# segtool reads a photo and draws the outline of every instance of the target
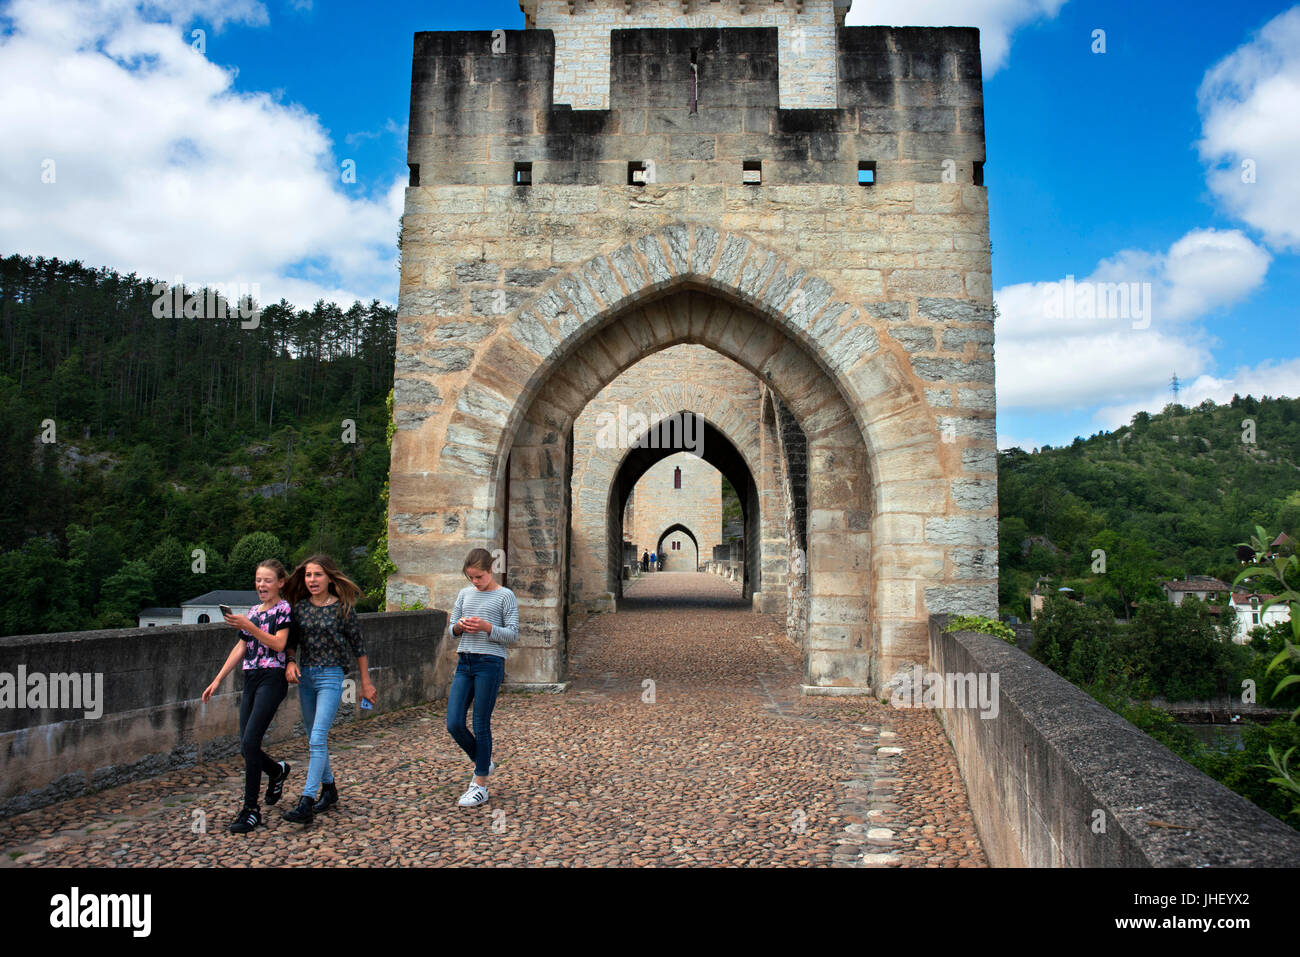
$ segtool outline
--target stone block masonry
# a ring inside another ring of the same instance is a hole
[[[610,70],[610,35],[612,30],[655,28],[691,29],[724,27],[779,28],[778,61],[755,64],[755,71],[779,76],[780,105],[787,108],[834,108],[836,83],[835,36],[849,9],[849,1],[809,0],[799,3],[768,0],[713,0],[709,2],[683,3],[679,0],[644,0],[610,3],[571,3],[567,0],[521,0],[528,27],[554,32],[556,47],[554,104],[567,104],[576,109],[604,109],[609,107],[611,85],[628,81],[632,75]],[[646,78],[655,80],[662,74],[656,73]]]
[[[518,163],[531,163],[532,184],[629,185],[629,162],[645,163],[647,185],[681,183],[744,186],[744,162],[760,162],[761,185],[858,184],[860,164],[874,164],[876,186],[902,182],[932,186],[974,182],[974,164],[985,161],[978,33],[973,29],[840,27],[825,62],[835,64],[834,103],[817,108],[786,108],[776,76],[783,32],[775,28],[614,30],[609,34],[611,90],[605,107],[580,109],[554,101],[557,36],[548,31],[503,31],[495,46],[492,32],[416,34],[409,155],[420,185],[484,185],[513,183]],[[878,252],[898,267],[930,271],[916,259],[944,252],[943,265],[958,278],[944,287],[923,274],[914,277],[923,296],[961,295],[965,272],[976,271],[988,242],[944,229],[929,242],[920,228],[908,231],[908,242],[893,245],[886,231],[869,230],[851,250]],[[908,196],[938,226],[967,202],[954,191],[930,188]],[[468,216],[487,211],[473,192],[445,196],[441,212]],[[529,212],[546,213],[581,203],[594,211],[591,195],[566,194],[562,206],[535,197]],[[819,226],[819,214],[810,210],[804,226]],[[798,210],[797,194],[788,194],[785,209]]]
[[[937,711],[954,748],[983,845],[993,866],[1028,867],[1293,867],[1300,856],[1300,834],[1203,773],[1025,653],[994,636],[967,632],[944,632],[949,617],[936,614],[929,627],[931,670],[944,675],[995,675],[999,677],[996,717],[946,699]]]
[[[506,669],[511,682],[559,682],[567,664],[566,614],[575,597],[600,591],[599,571],[585,567],[575,514],[576,421],[601,390],[646,357],[681,344],[709,348],[741,367],[780,402],[755,409],[759,454],[718,463],[746,503],[744,588],[759,609],[785,603],[810,686],[877,691],[899,669],[926,660],[929,606],[996,614],[996,494],[991,287],[986,189],[974,183],[984,152],[978,37],[976,30],[836,26],[833,46],[817,56],[834,78],[834,104],[792,109],[785,98],[783,52],[792,44],[791,26],[642,28],[642,14],[668,5],[575,2],[570,19],[622,8],[621,27],[609,31],[608,105],[582,110],[559,96],[575,58],[556,60],[567,26],[539,27],[558,12],[543,1],[526,31],[418,34],[415,39],[409,155],[413,175],[405,206],[390,504],[391,599],[418,593],[447,608],[461,585],[460,563],[471,546],[504,547],[524,626]],[[804,3],[805,16],[820,17],[827,4]],[[764,0],[744,11],[779,12]]]

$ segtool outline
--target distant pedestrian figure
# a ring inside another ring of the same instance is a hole
[[[643,551],[640,563],[642,572],[647,572],[649,569],[649,555],[648,551]]]
[[[655,571],[658,557],[656,553],[651,553],[649,558],[650,563],[651,571]]]

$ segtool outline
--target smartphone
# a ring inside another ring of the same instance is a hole
[[[230,606],[222,604],[218,606],[223,615],[230,616],[228,615],[233,615],[233,611]]]

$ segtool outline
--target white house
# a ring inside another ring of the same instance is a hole
[[[215,590],[183,602],[180,608],[145,608],[138,613],[138,627],[147,627],[184,624],[220,623],[224,620],[219,606],[225,604],[237,613],[246,613],[251,608],[260,604],[258,593],[252,590]]]
[[[1175,580],[1162,583],[1162,588],[1168,600],[1176,605],[1180,605],[1183,599],[1190,595],[1201,601],[1206,601],[1216,596],[1231,593],[1231,587],[1218,579],[1208,576],[1190,576],[1183,580]]]
[[[255,590],[215,590],[192,599],[182,602],[182,624],[210,623],[208,622],[222,623],[223,619],[219,606],[224,603],[237,613],[245,613],[252,607],[260,604],[260,598]]]
[[[149,607],[141,610],[138,614],[138,627],[153,627],[179,625],[182,621],[182,608],[171,608]]]
[[[1233,641],[1242,645],[1249,639],[1249,633],[1252,629],[1290,620],[1290,609],[1287,603],[1278,603],[1264,611],[1263,606],[1275,596],[1266,594],[1241,592],[1232,594],[1231,602],[1238,615],[1238,629]]]

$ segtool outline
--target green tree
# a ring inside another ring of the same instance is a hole
[[[1123,608],[1125,620],[1131,620],[1130,610],[1134,602],[1143,597],[1154,597],[1157,592],[1156,582],[1158,577],[1155,561],[1156,553],[1144,539],[1130,535],[1121,536],[1110,528],[1099,533],[1094,540],[1095,548],[1104,552],[1104,577],[1116,590]]]
[[[53,543],[43,538],[32,538],[21,549],[0,554],[0,632],[7,635],[30,634],[76,630],[82,627],[83,620],[73,582],[73,572],[66,561],[60,558]]]
[[[104,582],[101,600],[95,611],[99,628],[125,628],[138,626],[138,611],[154,604],[153,580],[149,564],[143,560],[136,560],[125,564]]]
[[[68,559],[79,583],[77,598],[87,613],[98,604],[103,582],[108,575],[122,565],[124,548],[123,537],[110,523],[97,521],[89,530],[75,523],[68,526]]]
[[[149,553],[148,562],[152,572],[155,599],[162,607],[178,607],[180,602],[194,596],[188,593],[191,581],[190,560],[188,553],[180,541],[173,536],[168,536],[157,543]]]
[[[1122,644],[1124,657],[1134,668],[1137,675],[1146,682],[1151,694],[1160,695],[1171,701],[1204,700],[1227,695],[1237,690],[1232,685],[1235,662],[1220,631],[1220,625],[1208,605],[1188,596],[1178,605],[1163,601],[1143,602]]]
[[[1043,610],[1032,624],[1035,641],[1032,651],[1033,656],[1059,674],[1066,676],[1076,644],[1094,639],[1109,642],[1113,625],[1112,617],[1104,610],[1072,601],[1059,595],[1048,595]],[[1086,653],[1090,659],[1098,654],[1094,651]]]
[[[1300,533],[1300,490],[1293,491],[1279,504],[1277,512],[1277,523],[1281,530],[1289,535],[1294,541]]]
[[[219,550],[202,541],[187,548],[190,564],[190,576],[185,587],[187,600],[197,597],[210,591],[226,588],[226,563]]]
[[[280,541],[274,534],[267,532],[254,532],[242,537],[231,550],[224,576],[225,580],[229,588],[245,590],[253,588],[256,567],[260,561],[270,559],[277,559],[284,565],[288,566],[287,555]]]
[[[1025,521],[1018,516],[1012,516],[999,521],[998,527],[999,553],[1000,567],[1006,568],[1016,565],[1023,563],[1022,547],[1024,540],[1029,536],[1028,528]]]

